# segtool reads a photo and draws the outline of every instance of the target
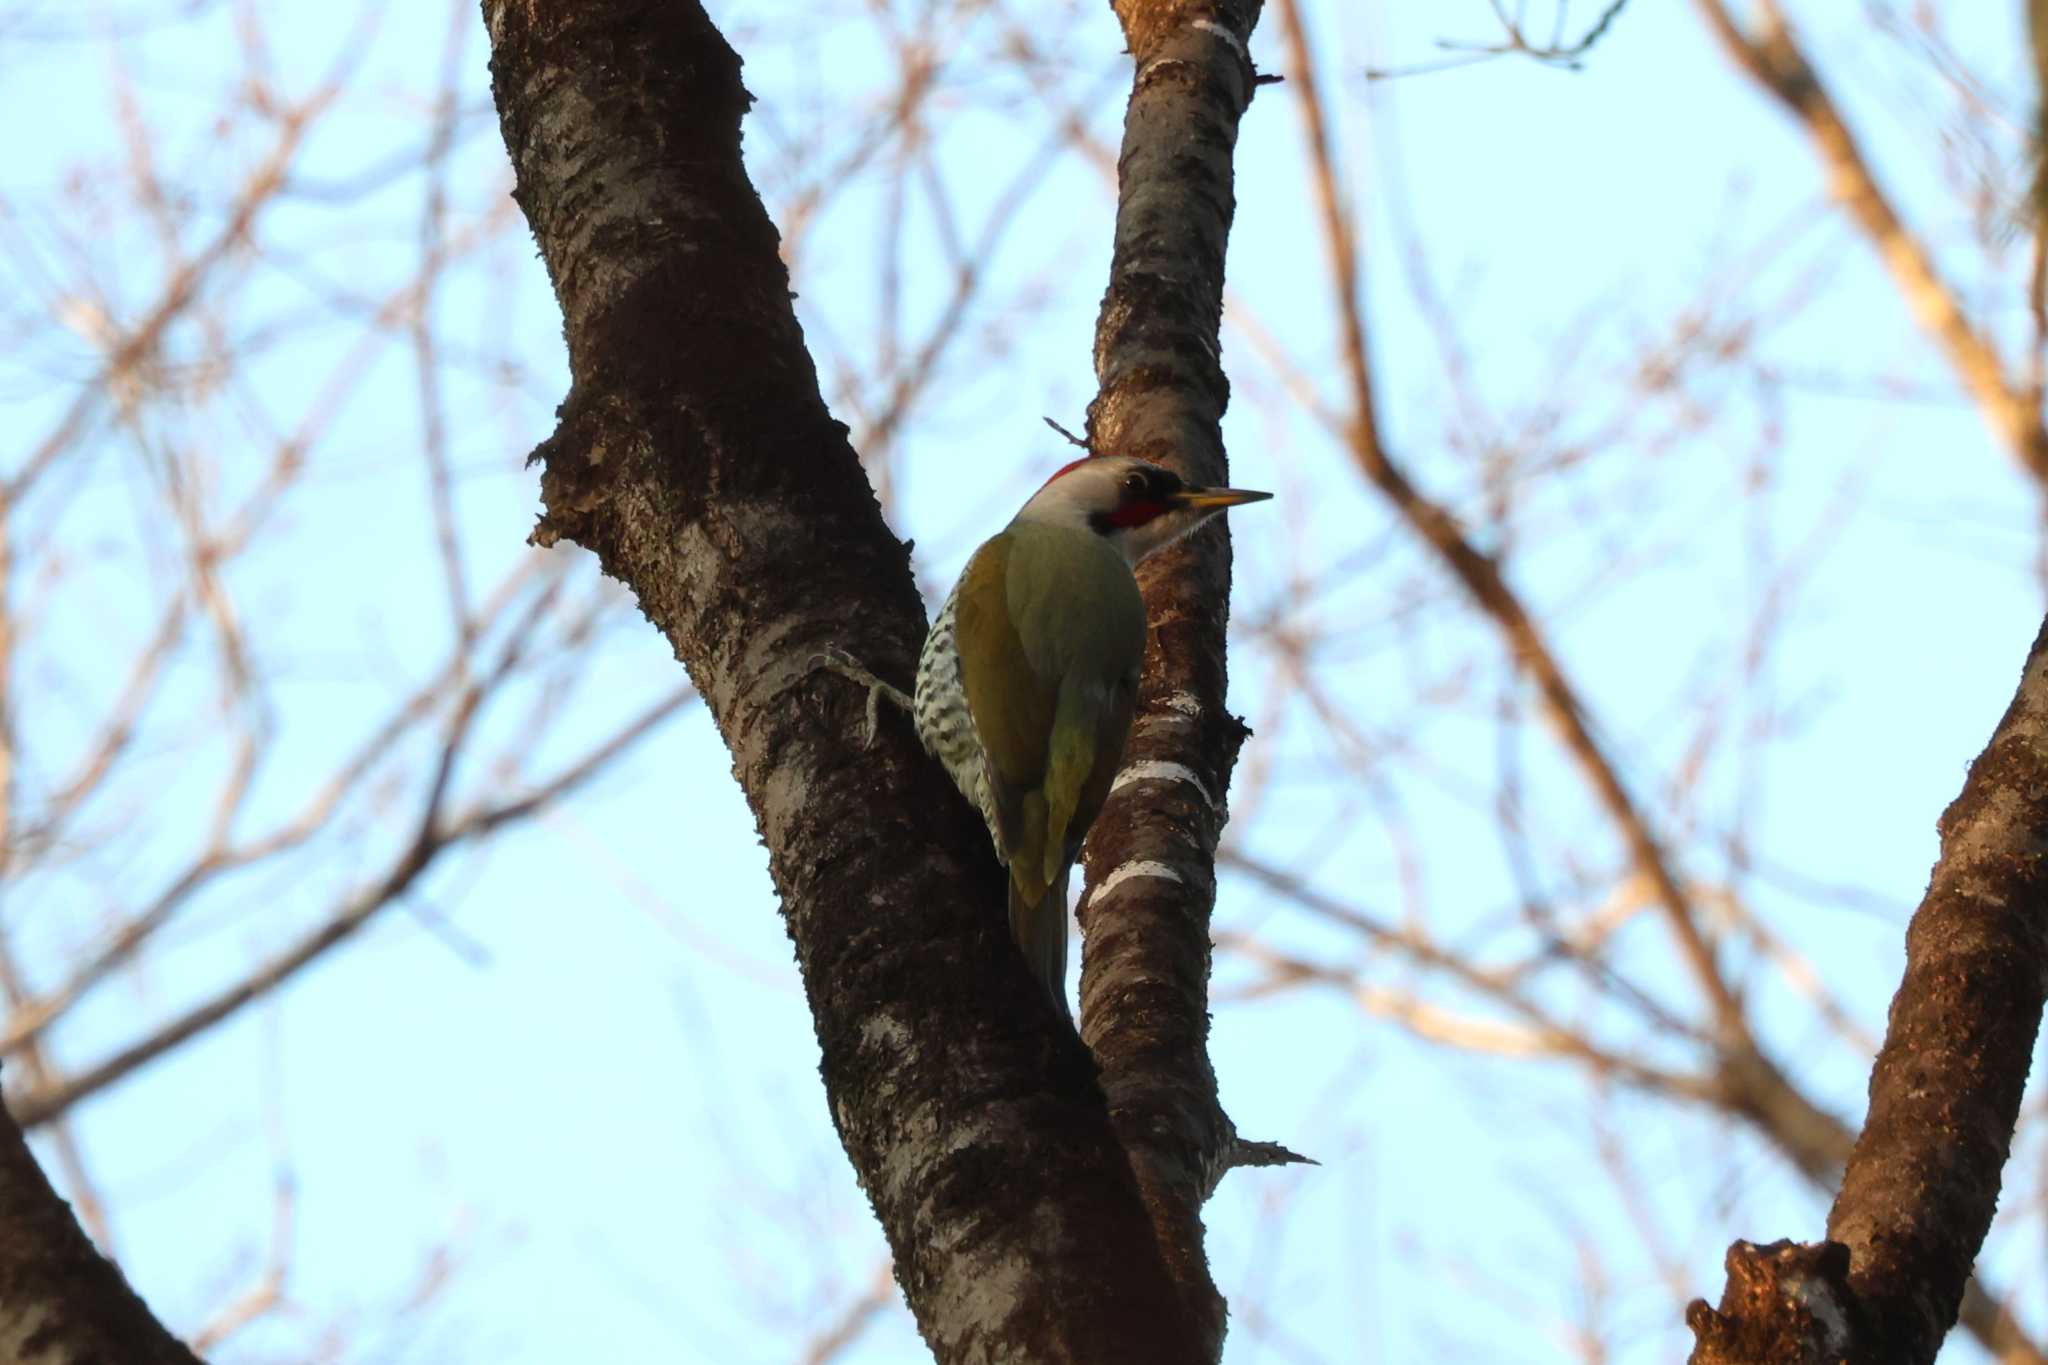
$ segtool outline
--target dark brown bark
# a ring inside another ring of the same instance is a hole
[[[872,750],[860,748],[862,697],[840,677],[810,667],[820,648],[838,645],[896,681],[907,680],[925,625],[903,546],[888,531],[844,431],[825,409],[792,309],[775,233],[740,164],[739,121],[747,102],[735,54],[690,0],[485,0],[495,95],[525,209],[562,305],[573,385],[556,431],[538,450],[546,511],[535,536],[591,548],[671,642],[718,724],[763,837],[814,1017],[826,1088],[840,1136],[894,1250],[898,1277],[926,1338],[941,1361],[1193,1361],[1214,1353],[1191,1329],[1086,1052],[1053,1019],[1004,934],[1002,881],[979,821],[893,718]]]
[[[2034,163],[2033,203],[2034,229],[2037,235],[2048,234],[2048,0],[2027,0],[2028,33],[2036,80],[2036,108],[2030,150]],[[2043,282],[2038,274],[2034,282],[2036,307],[2043,306],[2038,294]]]
[[[2015,697],[1940,823],[1941,854],[1907,934],[1907,965],[1870,1083],[1870,1110],[1828,1220],[1828,1242],[1816,1246],[1731,1249],[1729,1288],[1719,1311],[1697,1302],[1687,1315],[1700,1341],[1693,1360],[1705,1365],[1731,1360],[1883,1362],[1916,1365],[1931,1361],[1958,1314],[1971,1266],[1992,1219],[2039,1025],[2048,970],[2048,622],[2033,644]],[[1729,1354],[1736,1341],[1752,1354]]]
[[[162,1327],[109,1259],[101,1256],[80,1228],[69,1206],[49,1184],[12,1117],[0,1108],[0,1361],[23,1365],[199,1365],[199,1357]]]
[[[1128,1150],[1171,1272],[1210,1352],[1221,1351],[1225,1308],[1208,1274],[1199,1211],[1229,1166],[1291,1159],[1281,1148],[1240,1142],[1219,1104],[1207,1047],[1214,857],[1226,817],[1224,797],[1245,727],[1225,709],[1225,644],[1231,557],[1222,518],[1183,544],[1153,558],[1139,571],[1152,626],[1137,716],[1118,783],[1087,839],[1081,925],[1086,938],[1081,996],[1084,1035],[1100,1062],[1113,1120]],[[1111,276],[1098,319],[1094,356],[1101,390],[1089,410],[1090,446],[1098,451],[1143,456],[1209,485],[1228,481],[1220,424],[1229,394],[1219,355],[1225,251],[1234,208],[1232,161],[1238,125],[1256,88],[1246,43],[1261,11],[1260,0],[1117,0],[1115,7],[1136,65],[1119,166],[1120,189]]]
[[[1690,1365],[1815,1365],[1849,1361],[1859,1344],[1869,1341],[1868,1325],[1860,1320],[1860,1303],[1847,1282],[1848,1251],[1835,1242],[1807,1246],[1786,1241],[1761,1246],[1739,1241],[1730,1248],[1725,1261],[1727,1281],[1718,1310],[1697,1299],[1688,1309],[1687,1320],[1697,1337]]]

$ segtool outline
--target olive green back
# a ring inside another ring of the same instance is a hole
[[[1120,766],[1134,703],[1145,638],[1144,605],[1129,569],[1115,549],[1091,532],[1022,523],[1006,530],[978,551],[958,589],[956,626],[963,687],[985,757],[1011,876],[1030,903],[1041,899],[1070,865]]]

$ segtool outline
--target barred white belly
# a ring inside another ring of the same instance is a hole
[[[1004,856],[998,822],[987,778],[982,748],[974,726],[960,672],[960,662],[955,636],[957,586],[939,609],[921,653],[914,690],[913,717],[916,731],[925,749],[940,761],[958,788],[982,813],[999,857]]]

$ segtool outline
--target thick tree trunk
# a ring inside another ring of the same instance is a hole
[[[793,313],[775,233],[740,164],[740,63],[694,0],[484,0],[496,99],[518,189],[563,310],[573,384],[557,430],[538,450],[546,511],[535,537],[589,547],[670,640],[720,728],[763,837],[815,1021],[828,1097],[842,1140],[893,1248],[900,1284],[926,1338],[941,1361],[1199,1361],[1215,1357],[1222,1321],[1200,1264],[1196,1210],[1218,1167],[1213,1088],[1201,1050],[1203,926],[1177,929],[1170,952],[1194,959],[1176,982],[1173,1043],[1157,1061],[1168,1083],[1142,1108],[1162,1121],[1175,1213],[1162,1249],[1157,1155],[1130,1156],[1119,1138],[1136,1109],[1120,1106],[1115,1127],[1090,1058],[1045,1006],[1005,935],[1001,878],[979,821],[898,723],[870,750],[860,748],[862,696],[810,662],[822,647],[840,646],[894,680],[907,681],[925,623],[902,545],[888,531],[842,426],[827,413]],[[1229,130],[1200,130],[1213,260],[1203,260],[1211,336],[1228,202]],[[1133,36],[1140,55],[1165,42],[1213,47],[1228,56],[1232,123],[1250,87],[1240,28],[1216,38],[1216,21],[1164,6],[1183,34]],[[1121,1095],[1133,1094],[1146,1057],[1091,1026]],[[1203,642],[1201,695],[1220,718],[1220,614]],[[1211,804],[1190,873],[1205,888],[1220,809]],[[1203,612],[1220,608],[1219,550],[1196,587]],[[1151,83],[1183,80],[1142,55],[1133,117]],[[1195,759],[1220,792],[1228,742]],[[1182,1074],[1196,1075],[1199,1107],[1187,1109]]]
[[[40,1169],[13,1117],[0,1109],[0,1360],[14,1365],[197,1365],[200,1359],[152,1316],[113,1264],[100,1255]]]
[[[1687,1316],[1698,1338],[1695,1365],[1751,1361],[1930,1363],[1956,1319],[1974,1258],[1991,1223],[2040,1021],[2048,972],[2048,622],[2030,650],[2015,697],[1940,823],[1941,855],[1908,930],[1906,970],[1870,1082],[1870,1110],[1828,1219],[1828,1242],[1815,1245],[1737,1243],[1728,1254],[1728,1287],[1718,1311],[1696,1301]]]

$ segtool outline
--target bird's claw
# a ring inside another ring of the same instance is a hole
[[[838,646],[824,646],[810,656],[809,665],[812,671],[865,672],[853,657]]]
[[[837,673],[866,689],[865,722],[863,729],[863,747],[872,747],[879,735],[879,705],[884,694],[907,712],[911,709],[910,698],[899,689],[879,678],[847,652],[835,646],[827,646],[811,656],[811,669]]]

